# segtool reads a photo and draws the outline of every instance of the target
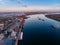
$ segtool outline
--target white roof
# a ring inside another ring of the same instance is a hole
[[[0,24],[0,25],[4,25],[5,24]]]

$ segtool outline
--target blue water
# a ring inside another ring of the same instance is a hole
[[[39,14],[35,15],[31,15],[27,16],[30,18],[26,19],[25,20],[23,31],[24,35],[23,36],[23,40],[21,45],[60,45],[60,22],[56,21],[52,19],[50,19],[46,17],[44,17],[46,16],[42,14]],[[54,29],[51,27],[53,25],[57,25],[57,27],[58,28]],[[40,21],[38,18],[38,17],[42,19]],[[43,20],[44,20],[44,21],[43,22]]]

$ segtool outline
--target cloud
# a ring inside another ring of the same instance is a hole
[[[11,0],[9,1],[16,2],[19,4],[23,1],[21,0]]]
[[[0,4],[4,4],[4,0],[0,0]]]
[[[1,1],[3,0],[0,0]]]
[[[50,10],[54,10],[52,11],[56,10],[60,10],[60,4],[55,4],[57,5],[54,4],[49,7],[50,6],[28,6],[24,4],[23,3],[22,7],[17,6],[19,7],[15,6],[17,7],[6,7],[8,6],[4,7],[5,6],[0,7],[0,11],[37,11],[40,10],[38,11],[42,10],[45,11]],[[23,0],[0,0],[0,4],[4,4],[8,2],[12,3],[10,2],[17,2],[20,6],[23,2]],[[9,4],[8,3],[8,5],[9,5]]]
[[[34,6],[30,6],[32,7],[5,7],[1,8],[0,6],[0,11],[60,11],[60,7],[48,7],[36,6],[38,7]]]
[[[0,0],[0,4],[4,4],[8,3],[15,2],[19,4],[23,3],[22,2],[22,0]]]

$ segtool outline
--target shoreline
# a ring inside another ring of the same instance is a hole
[[[48,18],[49,18],[53,19],[57,21],[60,21],[60,14],[51,14],[47,15],[44,15]]]

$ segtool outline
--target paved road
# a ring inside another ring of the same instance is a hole
[[[6,30],[10,30],[10,29],[14,30],[14,29],[18,30],[20,23],[21,22],[17,20],[5,27]],[[0,40],[0,44],[1,43],[4,45],[13,45],[14,41],[12,38],[6,38],[2,40]]]

